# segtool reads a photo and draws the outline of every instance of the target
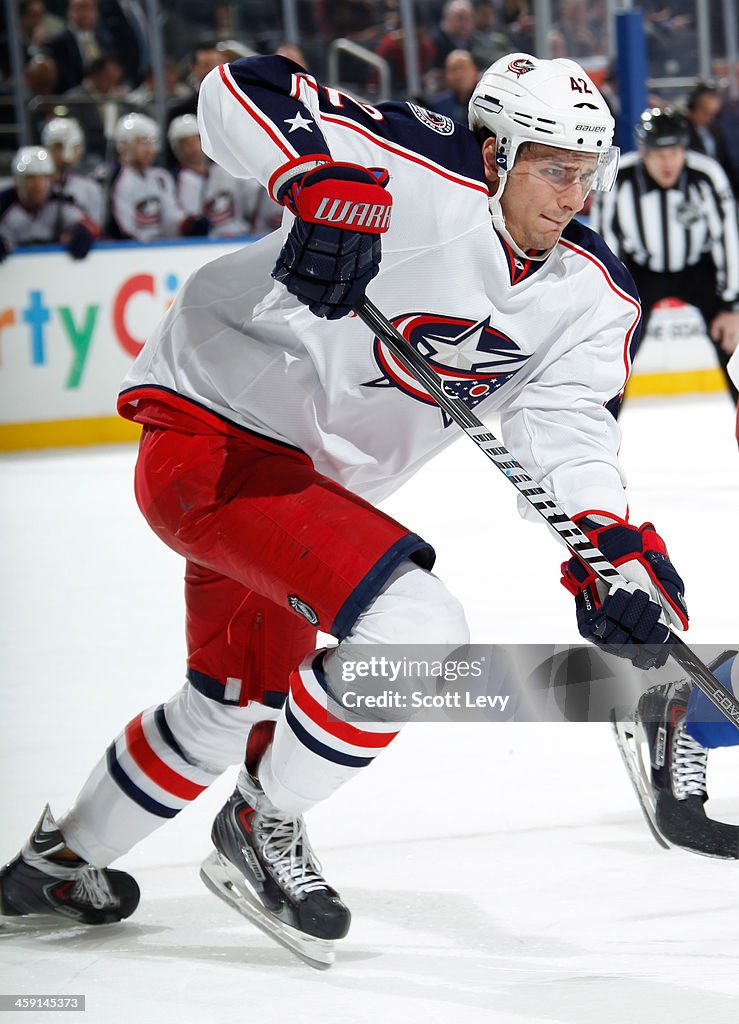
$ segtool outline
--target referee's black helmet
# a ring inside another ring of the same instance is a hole
[[[643,111],[634,130],[634,135],[638,144],[648,149],[677,146],[687,147],[690,135],[690,126],[687,118],[678,111],[670,107],[664,108],[651,108]]]

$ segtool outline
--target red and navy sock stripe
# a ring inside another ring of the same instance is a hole
[[[331,697],[323,669],[324,652],[320,653],[304,663],[291,677],[289,698],[285,706],[286,721],[298,741],[314,754],[326,760],[346,767],[359,768],[367,766],[396,737],[398,730],[398,723],[377,722],[356,724],[345,721],[338,715],[340,707]]]

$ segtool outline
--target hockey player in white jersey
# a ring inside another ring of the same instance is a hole
[[[234,177],[203,154],[197,119],[192,113],[173,118],[167,133],[168,140],[179,165],[175,177],[178,202],[187,216],[208,218],[210,237],[224,237],[262,233],[280,226],[284,208],[271,199],[262,185],[257,181]],[[257,212],[261,210],[260,195],[264,197],[264,206],[271,208],[272,221],[268,228],[257,222]]]
[[[100,227],[71,197],[52,193],[55,165],[50,153],[44,147],[26,146],[19,149],[13,159],[14,187],[0,193],[0,263],[16,248],[49,244],[62,244],[73,259],[84,259],[100,232]]]
[[[630,587],[605,594],[575,556],[562,566],[582,635],[641,665],[662,664],[669,653],[669,624],[687,626],[682,583],[654,526],[630,524],[614,414],[626,383],[641,313],[632,281],[598,236],[574,220],[591,188],[608,189],[617,169],[612,117],[592,81],[575,62],[512,54],[488,68],[471,98],[470,130],[410,102],[371,107],[318,83],[298,65],[279,57],[250,58],[213,70],[200,87],[199,116],[204,151],[233,176],[256,177],[289,212],[282,229],[195,272],[133,366],[120,392],[120,413],[144,425],[134,487],[141,510],[158,536],[186,559],[187,683],[167,703],[140,713],[112,743],[68,813],[56,825],[48,811],[39,828],[59,851],[47,857],[30,842],[0,880],[6,914],[38,911],[41,882],[67,855],[101,870],[124,917],[136,904],[109,875],[108,865],[189,803],[229,765],[241,763],[237,787],[213,825],[214,851],[201,868],[206,885],[261,927],[319,967],[331,962],[332,944],[349,929],[349,910],[322,874],[307,838],[302,814],[368,766],[399,732],[399,723],[369,719],[345,724],[326,713],[329,696],[342,699],[342,662],[365,644],[431,644],[441,657],[469,639],[463,608],[433,571],[434,551],[425,540],[375,507],[461,432],[352,312],[365,290],[458,397],[483,413],[498,409],[506,442],[525,468],[618,564]],[[337,647],[315,650],[317,628],[336,637]],[[50,897],[47,910],[66,910]]]
[[[88,217],[102,228],[105,222],[105,199],[103,189],[99,182],[89,175],[80,174],[76,170],[84,152],[84,137],[78,121],[70,117],[54,117],[43,126],[41,137],[43,146],[49,151],[55,164],[54,190],[57,194],[70,197],[79,208],[85,211]]]
[[[143,114],[131,113],[121,118],[117,124],[115,136],[120,166],[111,183],[109,232],[112,237],[147,242],[179,236],[201,236],[207,234],[209,225],[205,217],[187,215],[178,203],[173,178],[167,170],[153,165],[160,146],[160,135],[158,127],[152,119]]]

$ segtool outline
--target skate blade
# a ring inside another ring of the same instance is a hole
[[[611,714],[611,722],[617,746],[626,770],[635,792],[640,806],[649,829],[657,843],[664,849],[671,849],[672,845],[661,834],[656,823],[656,809],[650,782],[650,768],[644,764],[636,736],[636,730],[633,723],[619,721],[614,710]]]
[[[310,936],[291,927],[273,916],[260,904],[247,887],[242,875],[215,849],[201,864],[200,877],[208,889],[250,921],[266,934],[307,964],[317,970],[327,970],[334,962],[334,941]]]

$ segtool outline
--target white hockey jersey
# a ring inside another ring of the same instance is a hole
[[[68,197],[93,221],[102,228],[105,222],[105,198],[102,186],[91,177],[72,172],[67,175],[63,183],[55,183],[54,190],[56,194]]]
[[[150,167],[141,172],[123,165],[113,179],[110,197],[110,235],[119,238],[130,238],[145,242],[178,236],[185,216],[176,198],[174,182],[170,173],[160,167]]]
[[[245,192],[251,234],[263,234],[276,230],[281,225],[284,212],[284,207],[272,199],[267,189],[257,179],[250,179],[242,182]]]
[[[499,409],[504,439],[523,465],[571,515],[593,508],[626,514],[624,481],[617,458],[619,431],[608,405],[619,400],[630,370],[630,347],[638,331],[640,309],[630,277],[596,234],[574,222],[545,262],[519,260],[492,227],[479,142],[463,127],[411,103],[388,103],[375,109],[320,85],[296,65],[279,57],[245,59],[214,70],[200,88],[199,113],[204,150],[232,175],[255,176],[266,185],[277,170],[309,154],[330,154],[334,159],[388,168],[394,202],[391,227],[382,238],[382,267],[366,293],[445,380],[446,385],[480,415]],[[336,321],[320,320],[269,276],[291,222],[289,216],[281,230],[195,271],[124,380],[119,406],[123,415],[134,418],[138,401],[151,396],[175,405],[206,409],[229,423],[307,452],[318,470],[371,501],[383,499],[461,433],[355,315]]]
[[[182,168],[177,172],[176,179],[177,199],[185,214],[196,217],[206,216],[210,225],[209,235],[214,238],[251,234],[250,197],[246,182],[231,175],[216,164],[210,164],[206,173],[202,174],[190,169]]]
[[[20,246],[28,246],[58,243],[62,234],[75,224],[83,222],[94,235],[99,231],[99,226],[87,218],[85,211],[81,209],[68,197],[51,197],[39,209],[31,210],[23,204],[15,187],[0,193],[0,236],[10,249]]]

